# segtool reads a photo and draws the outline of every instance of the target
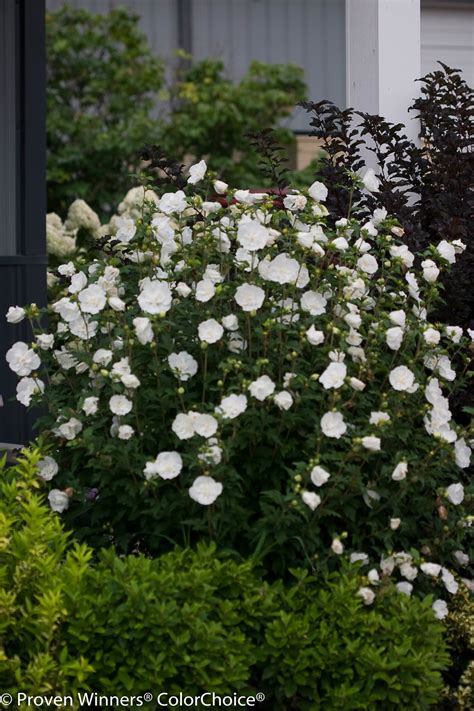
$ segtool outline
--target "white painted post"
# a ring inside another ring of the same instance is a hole
[[[381,115],[392,123],[403,123],[407,126],[406,135],[414,141],[418,141],[419,123],[413,119],[407,110],[419,93],[418,85],[414,80],[420,77],[421,67],[420,28],[420,0],[346,0],[346,91],[347,105],[362,111]]]

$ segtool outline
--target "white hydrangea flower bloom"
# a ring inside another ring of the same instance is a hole
[[[141,291],[138,297],[138,302],[141,308],[145,313],[154,314],[166,313],[171,308],[172,298],[172,294],[168,284],[159,280],[148,280],[142,285]]]

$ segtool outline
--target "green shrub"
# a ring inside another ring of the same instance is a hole
[[[90,553],[85,546],[70,545],[69,538],[58,519],[53,516],[38,494],[37,464],[41,457],[39,451],[25,452],[15,468],[5,469],[5,456],[0,463],[0,688],[5,692],[28,691],[32,693],[69,692],[81,687],[91,669],[83,658],[68,655],[62,635],[68,612],[64,597],[65,588],[73,589],[87,569]]]
[[[327,578],[315,578],[296,570],[292,584],[264,582],[250,561],[238,562],[217,552],[214,546],[199,545],[196,551],[178,549],[154,560],[139,556],[118,557],[113,550],[102,551],[94,563],[87,548],[71,547],[57,517],[47,508],[38,494],[35,473],[40,454],[24,452],[22,461],[14,468],[3,472],[0,490],[1,549],[0,554],[0,682],[2,691],[14,694],[19,690],[40,694],[69,693],[89,689],[107,694],[138,694],[144,691],[195,694],[210,690],[220,694],[265,694],[267,709],[317,709],[428,708],[442,686],[441,670],[448,664],[440,624],[429,608],[430,600],[421,601],[398,593],[388,584],[370,607],[365,606],[357,590],[364,580],[351,568]]]
[[[85,199],[100,213],[109,213],[129,188],[129,173],[137,168],[140,149],[143,144],[158,137],[158,122],[150,115],[164,80],[163,63],[154,57],[137,25],[139,18],[120,8],[104,15],[94,14],[66,5],[58,11],[46,15],[47,47],[47,146],[48,210],[64,215],[71,202],[77,198]]]
[[[447,683],[443,693],[444,702],[439,705],[439,709],[447,709],[458,708],[462,711],[467,711],[474,707],[474,602],[472,591],[465,585],[461,585],[450,606],[450,611],[445,623],[447,630],[446,638],[449,646],[451,662],[449,669],[445,675]]]

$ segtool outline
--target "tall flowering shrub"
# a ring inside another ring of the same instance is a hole
[[[442,578],[447,588],[458,586],[446,566],[463,568],[467,560],[469,435],[452,421],[448,397],[465,375],[469,363],[462,329],[429,322],[429,314],[438,297],[437,275],[463,251],[463,243],[440,241],[420,257],[420,266],[401,239],[402,229],[379,207],[364,224],[346,215],[330,225],[325,204],[328,189],[318,181],[307,190],[275,198],[214,183],[219,200],[207,201],[206,164],[202,161],[190,169],[187,189],[161,194],[157,201],[144,201],[139,218],[119,217],[114,234],[89,261],[84,255],[57,268],[59,296],[44,313],[34,307],[11,307],[9,321],[30,317],[36,335],[33,344],[16,343],[6,355],[11,368],[19,375],[18,398],[25,406],[40,402],[48,409],[40,424],[52,452],[40,463],[39,476],[48,481],[50,505],[67,517],[81,535],[96,544],[112,541],[127,550],[153,551],[205,537],[245,554],[257,552],[275,572],[301,562],[331,561],[345,549],[354,560],[375,565],[370,580],[375,586],[383,575],[397,574],[403,592],[409,593],[420,568],[424,587]],[[360,593],[368,603],[373,595],[369,586]]]

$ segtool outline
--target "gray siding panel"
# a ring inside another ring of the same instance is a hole
[[[303,67],[311,100],[327,98],[345,106],[345,0],[191,0],[192,40],[193,55],[198,59],[213,56],[223,60],[228,76],[234,80],[241,79],[252,59],[276,63],[294,63]],[[178,0],[69,0],[70,4],[96,12],[106,12],[115,7],[128,7],[142,17],[140,23],[155,53],[169,61],[178,45]],[[306,114],[300,109],[296,109],[290,122],[292,129],[303,131],[309,129]],[[47,0],[48,9],[58,9],[65,0]]]

